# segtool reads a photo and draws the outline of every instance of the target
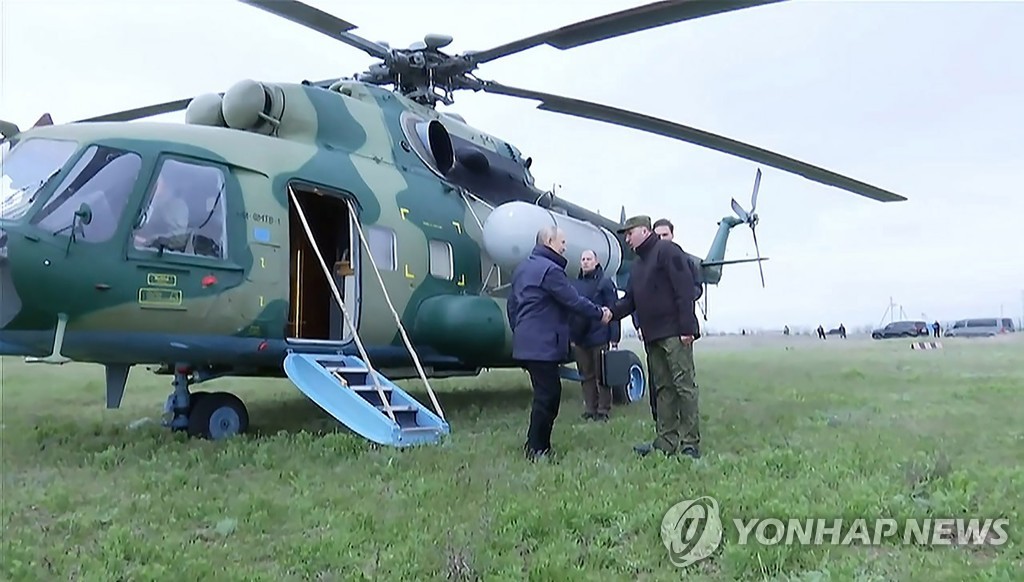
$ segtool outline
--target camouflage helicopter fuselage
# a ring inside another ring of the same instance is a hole
[[[52,351],[59,320],[66,326],[60,355],[73,360],[106,364],[183,363],[224,374],[281,376],[281,361],[290,349],[357,352],[336,309],[332,316],[332,336],[310,341],[290,338],[289,319],[295,319],[291,246],[306,236],[302,223],[290,220],[291,192],[314,192],[350,203],[359,225],[335,224],[339,232],[357,226],[351,236],[350,276],[335,279],[374,365],[398,377],[416,376],[359,230],[390,234],[391,245],[375,257],[386,292],[430,376],[474,373],[485,367],[515,366],[502,288],[511,270],[498,267],[483,249],[483,226],[494,207],[516,199],[553,206],[552,196],[534,187],[528,161],[514,146],[392,92],[355,82],[339,82],[329,89],[301,84],[263,84],[267,98],[246,128],[227,128],[223,117],[207,115],[205,123],[84,123],[39,127],[20,133],[14,147],[26,149],[35,139],[75,142],[45,175],[60,168],[36,193],[30,208],[16,220],[0,221],[4,233],[0,349],[4,354],[43,357]],[[190,162],[222,169],[225,242],[221,257],[136,249],[132,241],[164,160]],[[104,211],[92,206],[88,225],[73,213],[91,182],[80,183],[67,201],[66,223],[52,228],[36,218],[58,190],[63,192],[79,156],[96,144],[137,155],[137,170],[121,207]],[[607,232],[618,224],[561,200],[554,211],[595,222]],[[327,281],[323,269],[310,267],[300,278]],[[91,235],[90,226],[113,220],[105,235]],[[436,264],[431,264],[431,244],[449,253]],[[525,237],[530,240],[542,223],[524,224]],[[629,252],[621,248],[612,249],[628,267]],[[332,293],[325,291],[322,302],[335,303]],[[327,266],[334,268],[337,257],[325,257]]]

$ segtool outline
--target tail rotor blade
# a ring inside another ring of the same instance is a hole
[[[731,199],[731,206],[733,210],[739,218],[745,222],[747,221],[749,217],[747,213],[739,204],[735,199]]]
[[[755,246],[755,251],[758,259],[762,258],[761,257],[757,240],[756,234],[756,230],[753,226],[751,229],[754,242]],[[765,286],[765,281],[763,271],[763,266],[762,261],[758,260],[758,264],[759,268],[762,285],[763,289]]]
[[[756,174],[755,181],[751,198],[751,214],[756,213],[756,207],[757,199],[761,177],[762,173],[760,168],[758,168]]]

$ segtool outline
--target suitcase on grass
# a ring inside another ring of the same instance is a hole
[[[639,357],[632,350],[620,349],[602,351],[599,369],[600,373],[599,378],[600,384],[612,388],[613,402],[621,404],[635,402],[642,398],[646,390],[646,377]]]

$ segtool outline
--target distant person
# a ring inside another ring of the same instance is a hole
[[[602,355],[610,348],[616,349],[621,338],[621,331],[618,319],[606,324],[591,317],[574,314],[570,320],[570,335],[578,370],[582,376],[582,384],[585,407],[583,418],[588,420],[609,421],[612,397],[611,388],[599,382]],[[618,298],[614,283],[604,273],[603,268],[593,250],[584,250],[580,259],[581,270],[573,285],[578,293],[600,307],[613,307]]]
[[[637,445],[634,449],[639,455],[646,455],[656,449],[668,455],[682,453],[697,459],[700,455],[699,404],[693,357],[693,342],[701,336],[695,311],[696,299],[693,272],[687,256],[680,247],[660,238],[653,233],[650,217],[636,216],[627,220],[619,230],[638,257],[632,267],[625,295],[611,310],[612,318],[617,320],[634,313],[642,331],[652,389],[656,396],[657,407],[656,414],[657,436],[652,443]]]
[[[784,336],[789,336],[790,334],[790,329],[788,325],[787,324],[784,328],[783,332]]]
[[[838,329],[839,335],[841,339],[845,339],[847,337],[845,325],[841,323]]]
[[[939,338],[940,337],[940,333],[941,327],[938,321],[935,321],[932,325],[933,333],[935,338]]]
[[[816,331],[819,338],[823,340],[827,339],[826,338],[826,335],[824,329],[822,325],[819,325]]]
[[[564,256],[566,246],[565,233],[554,226],[546,226],[538,232],[535,246],[530,255],[515,268],[507,304],[507,315],[513,334],[513,358],[521,362],[529,374],[533,390],[531,417],[524,452],[532,460],[551,454],[550,438],[561,400],[561,381],[558,370],[561,363],[569,358],[569,313],[575,313],[593,320],[608,322],[612,319],[610,310],[599,307],[579,294],[570,283],[565,271],[567,262]]]

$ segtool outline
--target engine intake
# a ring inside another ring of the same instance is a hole
[[[452,142],[447,130],[438,120],[431,120],[427,122],[416,123],[416,131],[421,143],[427,147],[437,169],[442,174],[446,174],[454,167],[455,157]]]

